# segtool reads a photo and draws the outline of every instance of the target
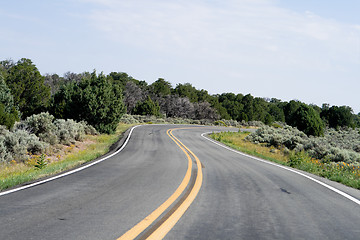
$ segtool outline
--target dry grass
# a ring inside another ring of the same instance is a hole
[[[289,157],[280,150],[274,148],[270,148],[260,144],[255,144],[244,140],[246,136],[250,134],[249,132],[241,132],[237,133],[229,132],[220,133],[214,134],[213,133],[212,138],[216,140],[224,143],[231,147],[246,153],[263,158],[269,160],[286,164],[288,161]]]

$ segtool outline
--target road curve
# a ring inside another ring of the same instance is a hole
[[[201,133],[220,129],[213,127],[190,127],[173,131],[173,135],[189,149],[184,152],[167,134],[167,130],[185,126],[163,125],[149,125],[135,128],[126,147],[118,154],[96,165],[65,177],[0,197],[0,239],[117,239],[145,219],[176,192],[187,173],[189,165],[188,153],[192,162],[193,174],[196,169],[196,157],[200,161],[203,178],[201,187],[195,199],[182,217],[166,235],[164,239],[360,239],[360,206],[341,195],[311,180],[282,168],[264,163],[228,150],[201,137]],[[350,195],[356,199],[360,199],[360,192],[320,178],[314,177]],[[180,197],[186,198],[185,191]],[[192,174],[191,179],[197,178]],[[190,183],[186,188],[191,189]],[[165,211],[160,217],[164,217]]]

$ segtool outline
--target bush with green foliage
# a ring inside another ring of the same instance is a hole
[[[160,107],[158,103],[153,101],[152,100],[149,96],[148,96],[146,100],[142,101],[139,101],[136,105],[133,111],[135,115],[144,115],[155,116],[159,117],[161,115],[160,112]]]
[[[78,83],[71,83],[63,86],[53,97],[52,112],[55,117],[65,119],[73,119],[77,121],[83,120],[96,128],[99,132],[106,133],[114,133],[121,117],[125,112],[125,108],[122,99],[122,93],[119,85],[111,83],[103,74],[97,76],[96,72],[93,72],[90,78],[84,78]]]
[[[325,108],[321,113],[321,115],[329,125],[329,127],[333,128],[348,127],[354,127],[353,115],[352,110],[350,107],[344,106],[339,107],[337,106],[333,106],[329,109]]]
[[[10,90],[7,86],[2,75],[0,73],[0,125],[4,125],[5,126],[9,129],[13,127],[14,123],[19,120],[19,113],[14,104],[13,96],[11,94]]]
[[[308,135],[317,136],[322,136],[324,133],[324,126],[323,122],[320,117],[319,113],[314,110],[311,106],[301,103],[296,109],[289,117],[287,121],[287,124],[292,125],[290,126],[296,127]]]
[[[39,113],[43,111],[48,107],[50,99],[50,88],[44,84],[44,78],[30,59],[23,58],[16,63],[12,65],[8,70],[5,80],[14,98],[15,105],[18,106],[19,110],[22,114],[23,117],[27,117],[33,114]]]
[[[172,87],[171,83],[167,81],[162,78],[159,78],[158,80],[153,83],[149,86],[150,92],[151,92],[155,95],[162,97],[163,96],[170,95],[172,91]]]

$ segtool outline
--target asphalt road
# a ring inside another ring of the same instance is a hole
[[[190,151],[201,161],[203,178],[200,190],[195,199],[182,217],[163,239],[360,239],[360,205],[338,193],[309,179],[280,167],[259,161],[228,150],[205,139],[200,133],[216,130],[213,126],[172,131],[173,135],[187,147],[192,163],[192,180],[196,178],[196,160]],[[186,154],[167,134],[168,129],[182,127],[171,125],[149,125],[136,128],[125,148],[118,154],[96,165],[71,175],[46,183],[0,197],[0,239],[117,239],[159,207],[177,190],[188,169],[188,160]],[[360,191],[349,188],[339,184],[315,177],[323,182],[355,198],[360,200]],[[168,209],[160,217],[166,216]],[[187,187],[191,191],[191,182]],[[187,197],[185,191],[181,197]],[[170,208],[175,208],[175,201]]]

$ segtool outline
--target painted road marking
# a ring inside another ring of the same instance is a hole
[[[195,199],[201,187],[203,178],[202,172],[202,168],[201,163],[197,156],[180,141],[175,137],[173,136],[196,160],[197,166],[197,177],[194,186],[189,195],[174,213],[156,230],[146,239],[151,240],[156,240],[163,239],[169,231],[170,231],[183,215],[188,208]]]
[[[226,146],[221,144],[214,140],[208,138],[203,135],[209,134],[214,132],[208,132],[206,133],[201,134],[202,137],[211,142],[226,149],[236,153],[256,160],[264,163],[278,167],[284,169],[302,176],[323,186],[346,198],[359,205],[360,205],[360,200],[342,191],[327,184],[316,179],[305,174],[290,168],[268,161],[249,155],[238,151]]]
[[[0,196],[6,195],[12,193],[29,188],[42,184],[58,179],[83,170],[92,166],[108,159],[122,151],[125,147],[129,141],[132,134],[133,130],[142,125],[139,125],[132,127],[127,138],[121,148],[115,152],[105,157],[84,166],[75,169],[56,176],[48,178],[44,180],[40,181],[30,184],[20,187],[10,190],[2,192],[0,192]]]
[[[201,164],[198,158],[179,140],[172,134],[173,130],[185,129],[183,128],[178,128],[176,129],[169,129],[166,134],[171,138],[186,155],[188,160],[188,168],[184,178],[182,182],[174,193],[161,205],[154,211],[149,215],[119,238],[116,240],[130,240],[134,239],[147,229],[150,225],[156,221],[158,217],[164,213],[184,192],[190,181],[192,169],[192,161],[189,153],[196,159],[197,167],[198,168],[197,175],[193,188],[188,196],[180,206],[170,215],[168,219],[163,222],[157,229],[152,232],[148,239],[161,239],[167,234],[180,218],[193,201],[197,194],[200,189],[202,181],[202,175]]]

